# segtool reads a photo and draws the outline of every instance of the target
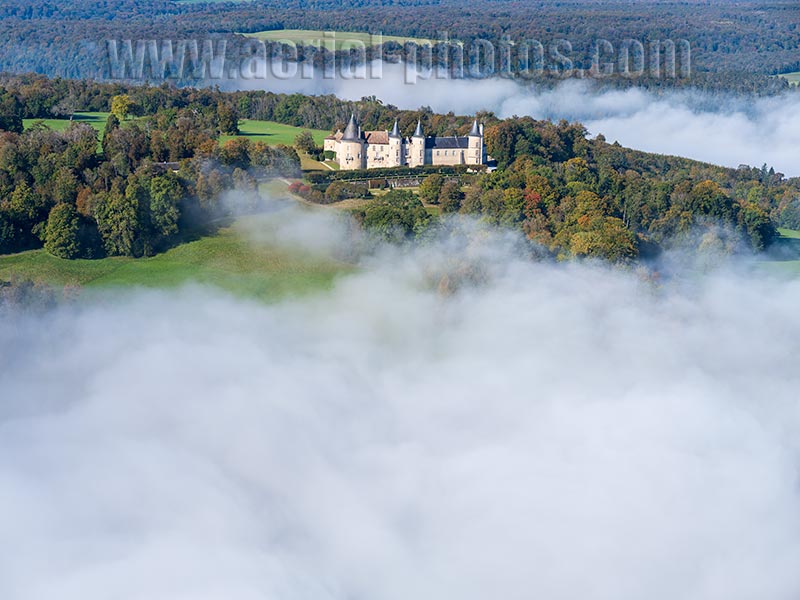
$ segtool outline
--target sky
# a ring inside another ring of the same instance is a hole
[[[610,269],[599,264],[532,262],[522,259],[516,235],[457,219],[440,238],[415,249],[381,247],[361,258],[360,268],[322,293],[265,305],[194,285],[178,290],[103,294],[49,311],[7,314],[0,321],[0,533],[7,546],[0,564],[0,596],[5,600],[195,600],[216,599],[359,600],[529,598],[633,600],[795,600],[800,592],[800,369],[799,281],[768,277],[734,264],[654,281],[636,270]],[[273,213],[285,234],[268,242],[325,254],[347,242],[342,218],[292,209]]]

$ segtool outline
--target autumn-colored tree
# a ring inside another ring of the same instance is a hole
[[[119,121],[124,121],[130,113],[133,106],[133,102],[128,94],[121,94],[113,97],[111,100],[110,111]]]
[[[612,215],[611,206],[607,199],[589,191],[582,191],[573,199],[568,197],[565,202],[569,207],[564,224],[556,234],[554,240],[568,255],[579,257],[594,257],[614,261],[619,261],[635,258],[638,252],[635,233],[626,228],[622,220]]]
[[[584,217],[579,231],[573,233],[570,238],[568,247],[571,254],[578,257],[582,256],[602,258],[614,262],[635,258],[637,254],[636,238],[632,232],[626,228],[620,219],[612,217]]]
[[[530,174],[526,176],[525,184],[525,188],[529,194],[536,194],[529,198],[534,198],[538,197],[536,205],[531,206],[531,209],[537,209],[539,200],[543,205],[545,210],[549,210],[557,203],[558,195],[554,187],[547,178],[540,174]]]
[[[250,166],[250,157],[249,152],[251,143],[249,139],[245,138],[233,138],[224,143],[220,150],[220,158],[224,164],[231,166],[245,169]]]

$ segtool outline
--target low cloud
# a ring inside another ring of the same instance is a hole
[[[300,202],[293,199],[266,197],[259,195],[257,202],[259,212],[270,215],[268,219],[260,218],[254,221],[245,219],[237,222],[237,229],[251,244],[277,247],[318,257],[330,257],[354,259],[359,252],[362,230],[355,226],[347,214],[336,210],[320,210],[318,205]],[[235,191],[222,196],[222,204],[227,214],[234,216],[253,214],[255,203],[250,196],[244,196],[241,192]]]
[[[653,93],[638,88],[599,91],[588,82],[567,81],[551,90],[523,86],[506,79],[456,80],[411,77],[416,83],[407,83],[406,68],[402,65],[386,63],[382,68],[382,78],[370,78],[365,68],[362,78],[266,79],[238,82],[243,87],[310,94],[331,93],[343,98],[355,100],[372,95],[407,110],[429,105],[436,112],[471,114],[483,109],[494,111],[498,116],[527,115],[540,119],[583,121],[593,136],[602,133],[610,141],[618,141],[625,146],[657,153],[678,155],[735,168],[743,163],[759,167],[765,163],[790,176],[800,176],[800,164],[796,158],[800,133],[800,93],[794,92],[771,98],[752,98],[688,91]]]
[[[795,367],[800,346],[799,283],[728,270],[660,282],[591,264],[534,263],[519,259],[513,236],[467,227],[422,249],[381,251],[325,293],[270,305],[238,300],[205,288],[106,295],[42,315],[18,315],[0,320],[0,535],[6,544],[0,567],[0,597],[7,599],[293,599],[530,598],[794,600],[800,592],[800,371]]]

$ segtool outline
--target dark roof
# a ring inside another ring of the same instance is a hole
[[[180,168],[180,162],[155,162],[152,166],[155,171],[164,172],[170,170],[176,173]]]
[[[469,141],[467,137],[457,137],[453,136],[445,137],[434,137],[436,136],[426,138],[426,148],[433,149],[467,149],[468,147]]]
[[[351,114],[350,120],[344,132],[342,139],[348,141],[354,141],[359,139],[359,134],[357,125],[353,114]]]
[[[423,137],[423,131],[421,123],[421,120],[418,120],[418,122],[416,128],[412,137]]]
[[[477,120],[476,118],[473,123],[472,127],[468,135],[471,136],[480,136],[480,132]]]
[[[395,119],[395,121],[391,133],[390,131],[389,137],[394,138],[400,138],[401,136],[397,119]]]

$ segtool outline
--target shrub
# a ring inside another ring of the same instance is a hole
[[[366,186],[362,185],[342,182],[332,182],[325,191],[325,197],[328,202],[336,202],[347,199],[354,198],[367,198],[371,196]]]

